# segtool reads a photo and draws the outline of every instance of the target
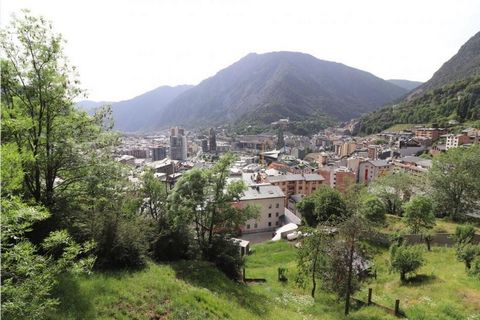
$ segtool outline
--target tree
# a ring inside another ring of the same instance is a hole
[[[404,208],[404,221],[410,228],[414,234],[418,234],[420,231],[433,228],[435,224],[435,217],[433,213],[433,206],[432,202],[429,198],[422,196],[416,196],[403,206]]]
[[[2,208],[2,219],[1,232],[2,250],[1,254],[2,264],[1,274],[2,290],[1,313],[2,319],[44,319],[58,304],[58,300],[52,296],[52,292],[58,280],[60,274],[68,272],[72,273],[89,272],[95,260],[90,254],[94,244],[90,242],[83,245],[78,244],[64,231],[54,231],[42,242],[41,247],[34,245],[27,239],[26,234],[31,231],[34,223],[48,218],[49,214],[44,208],[29,206],[16,198],[3,198],[1,202]]]
[[[142,204],[140,209],[142,213],[146,215],[153,225],[153,230],[150,241],[150,251],[153,258],[160,261],[171,260],[175,260],[188,258],[189,253],[190,239],[187,225],[174,225],[168,210],[167,195],[167,184],[155,177],[152,170],[146,170],[142,177],[142,185],[140,191]]]
[[[400,214],[403,203],[409,200],[415,188],[419,188],[418,184],[415,182],[415,178],[405,173],[397,173],[391,174],[377,178],[371,185],[370,189],[373,194],[377,195],[384,204],[387,213],[392,214]]]
[[[331,241],[328,234],[317,229],[306,228],[305,233],[310,234],[302,240],[297,256],[297,263],[299,274],[297,278],[297,283],[303,286],[305,285],[306,278],[310,278],[312,282],[311,296],[314,298],[317,285],[317,281],[316,280],[322,276],[322,272],[325,268],[328,245]]]
[[[438,207],[439,211],[447,215],[454,220],[463,220],[467,213],[477,208],[480,202],[480,171],[475,168],[480,167],[480,145],[475,145],[468,148],[454,148],[434,159],[432,168],[429,172],[428,176],[433,189],[433,198]]]
[[[28,11],[23,11],[21,18],[14,17],[10,26],[1,31],[0,43],[6,59],[1,60],[2,143],[6,142],[14,145],[20,158],[23,172],[23,184],[25,196],[53,210],[57,192],[68,187],[71,182],[83,178],[79,169],[85,166],[82,160],[86,152],[94,153],[93,142],[99,131],[95,119],[75,110],[72,100],[81,93],[74,68],[69,67],[67,60],[63,53],[63,41],[61,35],[53,33],[51,24],[44,19],[31,16]]]
[[[392,269],[400,274],[400,280],[405,283],[406,279],[406,274],[414,272],[424,264],[424,260],[422,251],[420,246],[397,245],[393,245],[390,249],[390,264]]]
[[[339,224],[339,230],[337,244],[337,249],[332,250],[331,254],[332,256],[331,260],[333,263],[329,264],[334,268],[330,268],[333,274],[338,276],[328,279],[334,281],[325,281],[326,285],[330,284],[331,289],[337,287],[337,293],[341,294],[344,293],[345,301],[345,315],[349,315],[350,305],[350,298],[353,293],[359,289],[359,283],[365,270],[366,264],[366,255],[360,245],[360,241],[370,236],[372,231],[370,227],[370,223],[362,217],[357,215],[352,215],[344,221]],[[337,281],[337,286],[333,283]]]
[[[433,235],[431,231],[430,230],[423,233],[423,237],[427,246],[427,250],[430,251],[431,251],[431,244],[433,240]]]
[[[303,198],[298,204],[297,207],[308,226],[315,227],[318,223],[328,221],[339,221],[344,219],[347,212],[345,203],[340,192],[330,187],[321,187],[320,189],[308,196]]]
[[[148,170],[148,169],[144,171],[142,178],[142,186],[140,192],[144,198],[144,202],[141,208],[142,212],[146,213],[154,220],[159,222],[163,224],[167,222],[167,184],[160,181],[154,176],[153,170]]]
[[[360,208],[361,215],[371,222],[376,223],[381,223],[385,222],[385,207],[382,201],[376,196],[371,194],[366,196],[361,199]]]
[[[197,246],[204,259],[211,261],[216,259],[213,253],[218,253],[213,244],[221,244],[221,239],[226,239],[236,233],[240,225],[257,214],[257,209],[250,205],[244,208],[235,205],[241,198],[245,186],[242,181],[227,183],[227,179],[229,175],[229,169],[235,157],[229,154],[222,157],[212,169],[204,170],[193,169],[187,172],[177,183],[173,191],[168,198],[170,213],[174,222],[177,226],[182,225],[193,225]]]

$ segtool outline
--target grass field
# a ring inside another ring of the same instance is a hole
[[[419,124],[395,124],[384,131],[393,132],[399,132],[404,130],[408,130],[411,129],[417,125]]]
[[[343,304],[334,297],[319,290],[314,301],[310,296],[308,287],[304,290],[294,286],[296,250],[290,242],[263,243],[253,246],[253,254],[248,257],[246,264],[246,278],[266,278],[266,283],[245,285],[232,282],[208,263],[187,261],[160,265],[151,262],[146,269],[139,271],[95,274],[89,277],[75,278],[70,277],[63,280],[56,294],[61,298],[60,313],[52,315],[52,319],[323,319],[342,319]],[[367,287],[372,287],[374,291],[374,300],[379,303],[391,307],[396,298],[401,298],[401,307],[411,319],[480,319],[480,280],[467,276],[462,264],[456,261],[453,249],[435,248],[433,252],[426,254],[427,264],[420,271],[425,281],[401,286],[397,274],[390,274],[386,265],[388,257],[387,251],[381,251],[375,260],[379,278],[364,286],[364,290],[357,294],[357,298],[365,299]],[[354,311],[349,319],[395,319],[376,307],[369,307]],[[287,267],[289,282],[283,284],[277,280],[277,267]]]
[[[386,215],[386,225],[380,230],[386,233],[403,232],[409,233],[407,225],[403,222],[402,217],[397,216],[393,215]],[[453,234],[456,228],[459,224],[452,222],[448,220],[436,218],[435,221],[435,225],[432,230],[432,232],[437,233],[448,233]],[[480,227],[478,225],[474,225],[477,233],[480,233]]]

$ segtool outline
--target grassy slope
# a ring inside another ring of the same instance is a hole
[[[401,309],[405,311],[409,319],[435,320],[440,319],[480,319],[480,279],[471,277],[467,275],[463,264],[456,260],[454,248],[433,247],[432,252],[425,252],[426,263],[418,272],[418,278],[423,281],[413,281],[404,285],[400,283],[398,274],[390,273],[387,266],[388,252],[383,253],[375,258],[378,275],[378,279],[365,286],[358,296],[367,296],[368,287],[373,288],[373,301],[388,306],[393,306],[395,299],[401,299]]]
[[[295,287],[294,282],[296,249],[289,243],[282,242],[254,245],[254,253],[248,257],[246,266],[247,278],[267,278],[266,284],[254,284],[247,286],[234,283],[206,263],[188,261],[162,265],[152,263],[143,271],[96,274],[88,278],[75,279],[69,278],[64,280],[57,294],[62,297],[61,312],[51,318],[56,319],[275,319],[342,319],[343,305],[331,295],[318,291],[315,301],[309,296],[309,287],[304,290]],[[435,248],[433,253],[427,253],[427,264],[419,273],[426,275],[426,282],[404,286],[400,285],[397,274],[389,274],[386,264],[389,255],[384,251],[377,256],[378,279],[367,286],[356,296],[364,299],[368,286],[373,287],[375,301],[388,306],[393,306],[393,302],[397,297],[401,299],[401,306],[411,319],[465,319],[480,319],[480,281],[466,276],[462,263],[456,262],[453,249]],[[375,307],[355,311],[349,319],[394,319]],[[284,284],[277,281],[277,267],[288,267],[289,282]],[[479,313],[478,318],[472,316]]]
[[[380,230],[385,233],[404,232],[408,232],[408,228],[403,221],[401,217],[394,215],[387,215],[387,222],[385,226]],[[437,218],[435,221],[436,223],[432,231],[438,233],[448,233],[453,234],[456,228],[459,224],[450,221],[445,219],[441,219]],[[475,227],[477,231],[475,232],[480,233],[480,228],[478,224]]]

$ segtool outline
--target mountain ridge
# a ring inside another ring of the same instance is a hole
[[[304,53],[280,51],[262,54],[251,53],[175,98],[159,115],[160,120],[157,124],[157,128],[174,124],[189,126],[213,125],[237,121],[241,119],[255,118],[257,122],[267,123],[286,117],[300,119],[321,114],[326,114],[342,121],[358,116],[406,94],[406,90],[377,77],[370,73],[335,62],[321,60]]]

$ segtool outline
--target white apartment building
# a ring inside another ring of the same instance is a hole
[[[239,202],[240,206],[244,207],[248,205],[256,205],[259,209],[259,214],[257,218],[246,221],[245,225],[241,226],[242,233],[252,233],[257,232],[272,231],[281,226],[282,217],[285,211],[285,196],[281,189],[277,186],[274,186],[270,184],[251,184],[244,193]]]

